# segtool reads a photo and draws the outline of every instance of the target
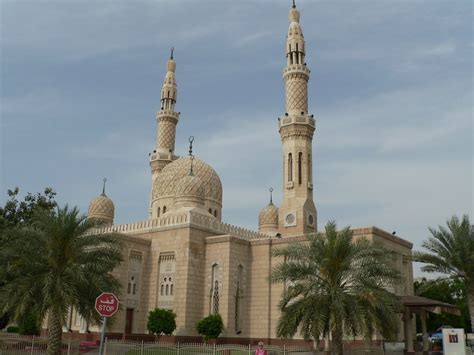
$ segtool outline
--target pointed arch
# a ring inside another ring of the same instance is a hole
[[[303,153],[301,152],[299,152],[298,157],[298,184],[301,185],[302,183],[302,167]]]
[[[292,153],[289,153],[288,156],[288,180],[289,182],[293,181],[293,160]]]

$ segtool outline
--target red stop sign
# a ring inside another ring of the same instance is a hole
[[[95,308],[98,313],[102,316],[106,317],[110,317],[114,315],[118,310],[119,305],[119,301],[117,297],[112,293],[104,292],[96,298],[95,304]]]

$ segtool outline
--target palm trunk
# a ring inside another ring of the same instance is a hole
[[[61,317],[58,311],[54,307],[51,311],[50,316],[51,316],[49,329],[48,340],[47,355],[61,355],[62,339],[62,326]]]
[[[466,293],[468,308],[470,316],[471,326],[471,333],[474,333],[474,284],[470,283],[466,283]]]
[[[338,324],[336,324],[332,332],[332,342],[333,348],[331,354],[338,355],[343,355],[343,338],[342,325]]]

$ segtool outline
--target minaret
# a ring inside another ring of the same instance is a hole
[[[299,235],[317,231],[316,209],[313,201],[312,140],[315,129],[315,121],[312,115],[308,115],[308,99],[307,88],[310,71],[306,66],[305,57],[305,42],[301,27],[299,23],[300,15],[293,1],[293,6],[289,12],[289,27],[286,44],[286,52],[287,64],[283,72],[286,90],[286,114],[279,119],[279,128],[283,149],[283,201],[279,211],[279,230],[282,236]]]
[[[156,116],[157,122],[157,132],[156,147],[150,155],[150,164],[152,176],[152,185],[159,174],[165,166],[177,158],[174,154],[175,144],[176,128],[179,118],[180,113],[175,111],[175,107],[177,98],[177,88],[175,76],[176,64],[173,58],[173,53],[174,49],[172,47],[170,57],[167,63],[167,72],[165,76],[161,91],[161,107]],[[151,197],[150,202],[151,205]]]

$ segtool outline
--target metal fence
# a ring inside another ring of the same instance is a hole
[[[255,346],[248,345],[226,344],[178,343],[152,342],[154,343],[144,342],[120,341],[106,339],[105,350],[105,354],[112,355],[190,355],[254,355],[255,351]],[[291,346],[291,347],[281,346],[283,347],[271,346],[266,347],[268,355],[317,355],[323,353],[308,348]]]
[[[108,340],[106,337],[104,352],[107,355],[255,355],[255,346],[249,345],[224,344],[180,343],[154,342],[139,342],[119,340]],[[0,333],[0,355],[27,355],[46,354],[47,348],[47,338],[41,337],[37,337],[19,336],[18,334]],[[96,355],[99,353],[98,348],[98,344],[94,342],[63,340],[62,355],[77,355],[81,354]],[[319,350],[315,350],[308,347],[300,346],[282,346],[266,345],[267,355],[326,355],[329,353]],[[377,347],[354,347],[349,351],[345,351],[344,354],[351,355],[397,355],[400,353],[394,352],[386,352],[382,349]],[[467,348],[465,354],[472,355],[471,349]]]
[[[47,338],[35,336],[21,336],[17,334],[9,333],[0,333],[0,355],[27,355],[46,354],[47,348]],[[62,344],[62,354],[67,355],[79,355],[79,341],[64,340]]]

